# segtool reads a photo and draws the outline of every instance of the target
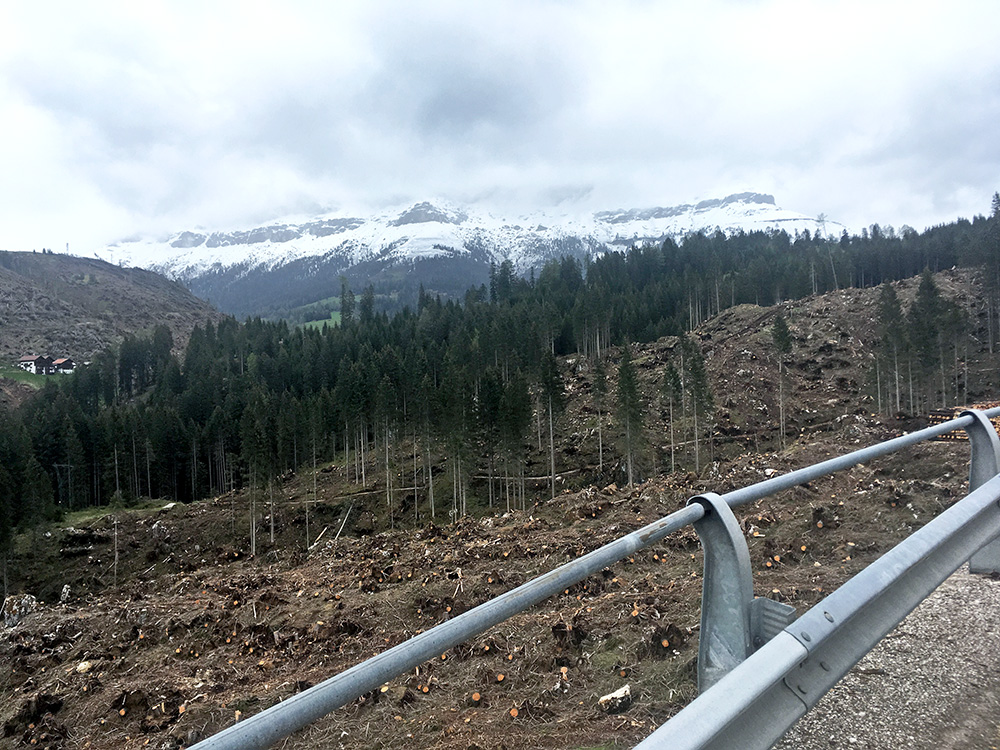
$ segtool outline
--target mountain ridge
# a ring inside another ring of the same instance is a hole
[[[485,282],[491,263],[510,262],[517,273],[525,274],[564,254],[582,259],[637,244],[675,239],[697,232],[779,231],[839,234],[845,227],[822,216],[814,218],[779,207],[771,194],[747,192],[677,206],[585,212],[547,210],[516,214],[499,214],[478,206],[463,206],[439,200],[411,203],[369,215],[328,214],[299,220],[274,221],[266,225],[226,231],[183,231],[156,239],[127,240],[95,251],[94,256],[120,265],[143,267],[180,281],[230,314],[253,315],[338,295],[342,275],[356,286],[374,285],[387,296],[414,298],[418,284],[451,298]]]

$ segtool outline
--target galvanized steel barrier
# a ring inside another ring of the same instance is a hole
[[[1000,440],[987,417],[1000,416],[1000,407],[984,411],[966,411],[959,418],[841,456],[719,496],[711,493],[694,498],[688,506],[412,638],[195,745],[192,750],[244,750],[264,748],[424,662],[690,524],[695,525],[706,551],[699,653],[699,697],[637,747],[646,750],[654,748],[768,748],[826,693],[853,665],[946,578],[971,557],[974,572],[1000,571],[1000,496]],[[790,608],[768,599],[753,599],[747,546],[731,509],[955,430],[966,430],[971,445],[970,494],[923,527],[796,620]]]

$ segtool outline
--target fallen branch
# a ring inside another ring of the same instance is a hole
[[[352,502],[347,511],[335,538],[334,543],[338,540],[345,526],[350,513],[352,511],[354,503]]]
[[[323,536],[326,532],[330,526],[326,526],[323,530],[317,537],[313,544],[308,548],[311,550],[316,547]]]

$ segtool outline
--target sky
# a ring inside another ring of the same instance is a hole
[[[857,231],[873,223],[918,229],[987,212],[1000,183],[1000,4],[994,0],[921,1],[849,0],[607,0],[205,1],[104,2],[0,0],[0,249],[66,249],[82,254],[116,240],[196,229],[243,229],[281,217],[369,211],[431,198],[477,204],[503,212],[543,209],[571,212],[674,205],[746,191],[771,193],[781,207],[838,221]]]

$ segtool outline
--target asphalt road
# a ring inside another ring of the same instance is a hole
[[[969,573],[965,566],[945,582],[870,653],[775,747],[781,750],[831,750],[841,748],[856,750],[996,750],[1000,741],[1000,581]]]

